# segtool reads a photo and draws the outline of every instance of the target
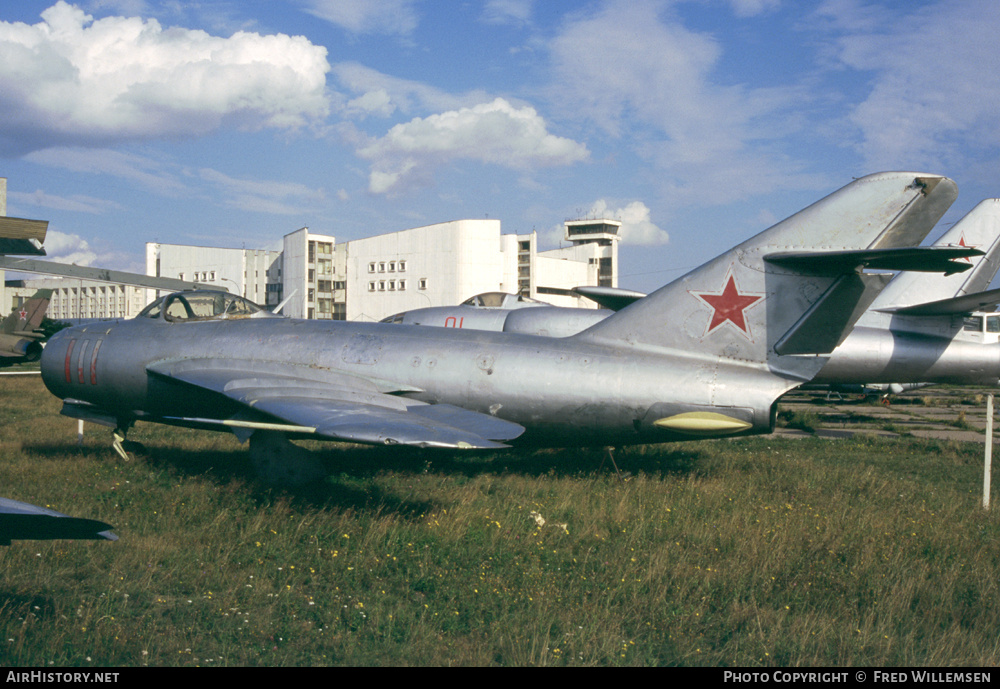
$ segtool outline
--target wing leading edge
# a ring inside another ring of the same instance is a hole
[[[501,441],[514,439],[525,431],[522,426],[488,415],[445,404],[431,404],[398,396],[400,392],[419,392],[414,388],[324,369],[272,362],[249,362],[207,358],[162,361],[146,367],[150,373],[224,395],[251,410],[268,415],[289,424],[287,431],[312,434],[348,442],[409,445],[421,447],[494,449],[506,447]],[[233,418],[214,422],[232,430],[243,439],[267,423]],[[188,419],[193,423],[211,423],[206,419]]]

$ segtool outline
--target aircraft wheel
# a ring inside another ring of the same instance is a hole
[[[258,476],[269,483],[291,487],[302,486],[325,477],[326,473],[321,461],[311,452],[295,445],[281,432],[257,430],[251,437],[249,443],[250,459]]]

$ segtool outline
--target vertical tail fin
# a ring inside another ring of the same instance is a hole
[[[807,380],[818,368],[814,357],[783,357],[774,350],[788,332],[800,331],[805,318],[810,328],[828,329],[839,338],[860,314],[857,303],[864,301],[861,312],[887,278],[817,268],[813,270],[777,265],[764,261],[769,254],[800,251],[812,252],[881,249],[918,245],[958,195],[955,182],[942,176],[904,172],[886,172],[862,177],[576,336],[583,340],[681,352],[688,356],[727,362],[737,366],[765,366],[782,376]],[[816,315],[821,304],[841,322],[825,326]]]
[[[30,333],[39,327],[44,317],[51,298],[52,290],[48,289],[40,289],[19,308],[15,308],[0,324],[0,332],[7,334],[18,333]]]

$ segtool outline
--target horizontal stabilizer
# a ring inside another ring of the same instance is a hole
[[[903,315],[922,316],[960,315],[978,311],[985,311],[994,309],[1000,302],[1000,288],[988,291],[975,293],[952,298],[903,307],[879,309],[879,312]]]
[[[891,274],[856,274],[843,275],[827,291],[775,345],[775,351],[781,355],[804,354],[825,354],[831,352],[845,340],[856,322],[891,278]]]
[[[579,286],[572,289],[571,291],[587,298],[608,309],[617,311],[646,296],[646,294],[641,292],[619,288],[600,286]]]
[[[925,247],[905,247],[888,249],[818,252],[787,252],[770,254],[764,257],[765,261],[771,264],[795,270],[833,275],[864,268],[887,270],[927,272],[939,272],[949,275],[969,270],[973,264],[958,261],[975,256],[983,256],[984,252],[972,247],[952,247],[929,246]]]

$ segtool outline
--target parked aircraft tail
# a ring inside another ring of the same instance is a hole
[[[971,267],[966,272],[929,278],[918,273],[903,272],[896,276],[871,305],[872,310],[911,306],[919,303],[943,300],[981,292],[987,288],[1000,268],[1000,199],[986,199],[976,206],[935,242],[934,247],[956,246],[977,248],[985,252],[983,256],[976,256],[963,260]]]
[[[789,355],[830,353],[846,336],[852,326],[892,275],[861,272],[863,267],[951,271],[964,269],[955,259],[980,252],[966,249],[917,247],[956,198],[957,185],[943,176],[905,172],[871,174],[855,181],[575,336],[585,341],[627,343],[639,349],[671,350],[693,359],[703,358],[712,370],[721,371],[723,366],[766,368],[784,378],[801,381],[810,379],[824,359]]]
[[[0,333],[7,334],[34,334],[33,331],[39,327],[44,317],[51,298],[52,290],[48,289],[39,289],[32,297],[25,301],[20,309],[16,308],[0,323]]]

